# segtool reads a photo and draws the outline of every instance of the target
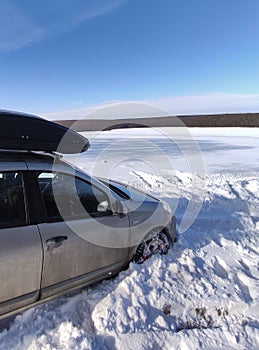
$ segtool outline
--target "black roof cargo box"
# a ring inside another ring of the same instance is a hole
[[[63,126],[33,115],[16,112],[0,110],[0,149],[19,150],[35,151],[56,152],[67,154],[81,153],[87,150],[90,145],[88,140],[76,132]]]

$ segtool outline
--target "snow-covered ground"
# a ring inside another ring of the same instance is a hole
[[[192,129],[175,134],[172,130],[155,131],[151,130],[121,130],[92,135],[92,147],[85,156],[75,161],[83,168],[97,175],[116,177],[168,201],[175,212],[179,231],[178,241],[166,256],[156,256],[141,265],[130,264],[129,269],[120,273],[118,277],[91,287],[75,295],[65,296],[31,309],[16,317],[6,330],[2,325],[0,336],[0,349],[144,349],[259,349],[259,260],[258,243],[259,221],[259,129]],[[190,203],[192,207],[188,213],[187,207]]]

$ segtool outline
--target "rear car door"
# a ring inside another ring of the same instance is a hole
[[[25,185],[26,179],[26,165],[22,162],[18,162],[14,163],[10,162],[5,163],[1,162],[0,165],[0,283],[0,315],[14,310],[27,305],[37,300],[39,296],[42,268],[42,244],[37,225],[30,222]]]
[[[103,187],[100,188],[83,178],[62,172],[54,173],[46,170],[35,173],[46,212],[46,222],[39,224],[39,228],[43,242],[44,258],[41,292],[43,298],[89,282],[93,282],[118,271],[128,261],[130,234],[128,217],[118,215],[108,209],[110,205],[108,196]]]

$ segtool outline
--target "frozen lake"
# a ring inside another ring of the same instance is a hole
[[[99,176],[124,179],[128,178],[132,170],[140,170],[159,175],[166,171],[174,169],[179,171],[183,171],[202,175],[223,172],[234,173],[236,172],[259,171],[259,128],[155,128],[153,129],[124,129],[101,132],[84,132],[83,135],[89,138],[91,145],[89,150],[78,158],[73,160],[79,166],[89,173],[93,173]]]

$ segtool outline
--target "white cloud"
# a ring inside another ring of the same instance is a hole
[[[16,6],[11,1],[5,0],[0,0],[0,6],[1,10],[0,15],[0,51],[8,51],[14,49],[18,49],[31,43],[37,40],[42,37],[44,33],[44,29],[39,26],[35,25],[31,19]]]
[[[259,94],[244,94],[222,93],[211,93],[207,94],[203,94],[187,96],[171,97],[165,98],[161,98],[150,100],[150,102],[160,106],[164,108],[171,113],[176,114],[202,114],[225,113],[236,113],[255,112],[259,112]]]
[[[66,2],[62,0],[37,0],[35,4],[31,3],[28,5],[26,1],[8,0],[0,0],[0,52],[16,50],[29,45],[48,36],[56,35],[62,32],[69,30],[82,22],[98,16],[102,16],[123,4],[127,0],[77,0]]]
[[[133,101],[111,101],[95,105],[91,105],[73,109],[48,113],[41,113],[41,115],[53,120],[58,119],[75,119],[85,117],[89,119],[107,119],[120,118],[141,117],[190,114],[202,114],[225,113],[240,113],[259,112],[259,94],[242,94],[220,93],[208,93],[210,94],[205,94],[186,96],[166,97],[162,98]]]

